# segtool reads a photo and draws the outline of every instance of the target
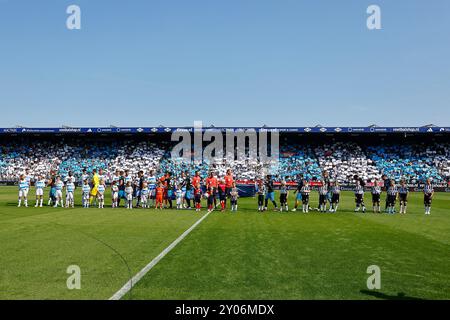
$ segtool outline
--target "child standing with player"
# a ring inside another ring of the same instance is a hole
[[[63,195],[64,184],[63,181],[60,179],[62,178],[58,176],[56,179],[55,188],[55,195],[56,199],[54,207],[58,207],[59,202],[60,203],[62,208],[63,206],[64,208]]]
[[[340,200],[340,186],[337,180],[331,184],[331,191],[332,195],[330,212],[337,212]]]
[[[89,208],[90,204],[90,198],[91,188],[87,179],[85,179],[82,188],[82,204],[83,208]]]
[[[379,181],[375,179],[375,180],[371,189],[372,198],[373,210],[374,213],[381,213],[380,202],[381,188],[379,185]]]
[[[399,195],[400,207],[400,214],[406,214],[407,205],[408,199],[407,201],[409,191],[407,186],[404,180],[402,180],[400,186],[398,190]]]
[[[44,177],[42,176],[41,175],[35,185],[36,191],[36,202],[35,207],[43,207],[43,199],[44,189],[46,186],[46,181]]]
[[[222,213],[225,209],[227,193],[226,192],[226,186],[224,181],[222,180],[220,180],[218,184],[218,189],[217,187],[220,203]]]
[[[424,191],[424,199],[425,211],[425,215],[430,215],[431,213],[431,206],[434,193],[434,190],[430,179],[427,179],[424,188],[423,193]]]
[[[158,209],[158,207],[161,211],[163,208],[163,199],[165,191],[165,189],[162,182],[159,182],[155,192],[156,196],[156,202],[155,209]]]
[[[142,208],[149,208],[149,190],[147,182],[143,182],[142,184],[142,188],[140,192],[141,199],[140,202]]]
[[[126,184],[125,190],[126,204],[126,208],[129,209],[133,209],[133,191],[132,182],[130,181],[129,180]]]
[[[101,179],[97,189],[97,197],[98,201],[99,209],[103,209],[104,208],[105,198],[105,194],[106,188],[105,183],[103,179]]]
[[[214,209],[215,195],[215,191],[214,187],[211,186],[207,191],[205,194],[205,196],[207,199],[207,205],[208,211],[213,211]]]
[[[256,193],[257,193],[258,201],[258,210],[259,212],[263,212],[264,210],[264,197],[266,193],[266,187],[262,180],[261,179],[258,183]]]
[[[355,196],[355,201],[356,205],[355,212],[359,212],[362,207],[362,211],[364,214],[366,210],[364,202],[364,188],[359,180],[357,180],[354,192]]]
[[[282,212],[284,208],[286,210],[284,211],[289,211],[288,208],[288,196],[289,192],[287,188],[286,182],[284,179],[281,183],[280,190],[280,212]]]
[[[327,203],[328,195],[328,184],[323,180],[322,179],[321,184],[319,187],[319,211],[323,213],[326,212]]]
[[[303,185],[301,189],[302,201],[302,209],[303,213],[308,213],[309,211],[309,197],[311,189],[310,188],[309,182],[305,180],[304,182],[303,180]]]
[[[198,183],[194,186],[194,200],[196,211],[197,212],[201,211],[201,200],[202,192],[200,184],[200,182],[196,182]]]
[[[387,197],[388,207],[387,209],[389,214],[394,214],[395,212],[395,206],[397,198],[398,192],[397,188],[395,184],[394,180],[391,180],[390,185],[388,188],[387,193]]]
[[[112,208],[116,208],[118,207],[119,193],[119,188],[117,184],[117,181],[115,179],[112,183],[111,189],[112,201]]]
[[[176,189],[175,193],[176,199],[176,206],[177,210],[183,209],[183,196],[184,194],[183,189],[183,185],[181,184],[179,184]]]
[[[25,207],[28,207],[28,196],[29,184],[27,180],[26,179],[25,175],[22,174],[19,179],[19,192],[18,203],[18,207],[22,207],[21,206],[23,200],[23,204],[24,202]]]
[[[74,198],[75,184],[72,179],[73,178],[69,178],[65,187],[66,189],[66,208],[69,208],[70,205],[73,209],[74,207]]]
[[[238,202],[237,204],[238,198],[239,196],[235,181],[234,183],[233,181],[231,190],[230,194],[230,196],[231,210],[232,212],[236,212],[238,207]]]

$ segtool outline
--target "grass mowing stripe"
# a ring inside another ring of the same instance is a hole
[[[198,220],[188,229],[173,242],[156,257],[147,265],[140,271],[112,296],[109,300],[119,300],[132,289],[135,284],[144,276],[168,253],[179,243],[193,230],[213,211],[208,211],[205,215]]]

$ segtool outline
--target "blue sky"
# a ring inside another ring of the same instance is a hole
[[[275,126],[348,125],[419,125],[431,123],[449,125],[450,109],[450,0],[412,0],[383,1],[375,0],[308,1],[298,0],[194,0],[128,1],[0,0],[0,126],[92,126],[115,125],[119,126],[192,125],[195,119],[220,126],[269,125]],[[66,28],[66,7],[71,4],[80,5],[82,13],[82,30],[71,31]],[[370,31],[366,28],[366,10],[369,4],[378,4],[382,11],[382,30]]]

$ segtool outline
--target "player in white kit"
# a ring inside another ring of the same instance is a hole
[[[74,200],[75,184],[74,180],[71,178],[69,178],[67,182],[65,187],[66,189],[66,208],[72,207],[73,209],[74,207]]]
[[[148,203],[149,195],[149,190],[148,185],[145,181],[142,186],[141,195],[141,199],[140,203],[143,209],[144,208],[149,208],[149,201]]]
[[[149,175],[147,179],[147,182],[149,190],[149,196],[150,200],[149,203],[150,203],[149,207],[153,207],[155,204],[156,192],[156,188],[157,180],[153,170],[149,170]]]
[[[106,188],[105,183],[103,178],[102,180],[101,178],[100,183],[97,189],[98,190],[97,197],[98,202],[99,206],[99,208],[103,209],[104,208],[105,198],[105,192]]]
[[[114,178],[111,186],[112,204],[112,208],[116,208],[118,207],[119,193],[119,189],[117,184],[118,182],[118,180],[114,180]]]
[[[25,179],[28,183],[28,190],[27,190],[29,194],[29,190],[31,186],[32,180],[31,174],[30,173],[30,169],[27,168],[25,171]]]
[[[18,203],[18,207],[22,207],[21,206],[23,200],[23,204],[24,202],[25,207],[28,207],[28,197],[29,183],[26,179],[25,175],[23,173],[20,177],[19,182],[19,192]]]
[[[131,181],[130,181],[126,184],[125,191],[127,203],[126,201],[126,208],[129,209],[133,209],[133,188],[131,184]]]
[[[90,198],[91,188],[89,184],[87,179],[83,181],[85,182],[84,183],[82,187],[82,202],[83,208],[89,208],[90,204]]]
[[[36,191],[36,202],[35,207],[43,207],[43,199],[44,189],[46,186],[46,181],[44,177],[45,176],[40,176],[38,180],[35,185]]]
[[[60,177],[58,176],[56,179],[55,188],[56,190],[55,195],[56,199],[54,207],[58,207],[59,202],[60,203],[62,208],[63,206],[64,208],[63,194],[64,184]]]
[[[175,192],[176,198],[176,205],[178,210],[181,209],[183,209],[183,205],[184,193],[182,189],[182,185],[180,184],[179,183]]]

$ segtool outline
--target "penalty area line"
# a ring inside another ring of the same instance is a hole
[[[148,264],[134,276],[120,289],[111,297],[110,296],[109,300],[119,300],[131,290],[142,278],[144,276],[165,256],[173,249],[193,230],[213,211],[209,211],[198,220],[188,229],[175,240],[156,257]]]

